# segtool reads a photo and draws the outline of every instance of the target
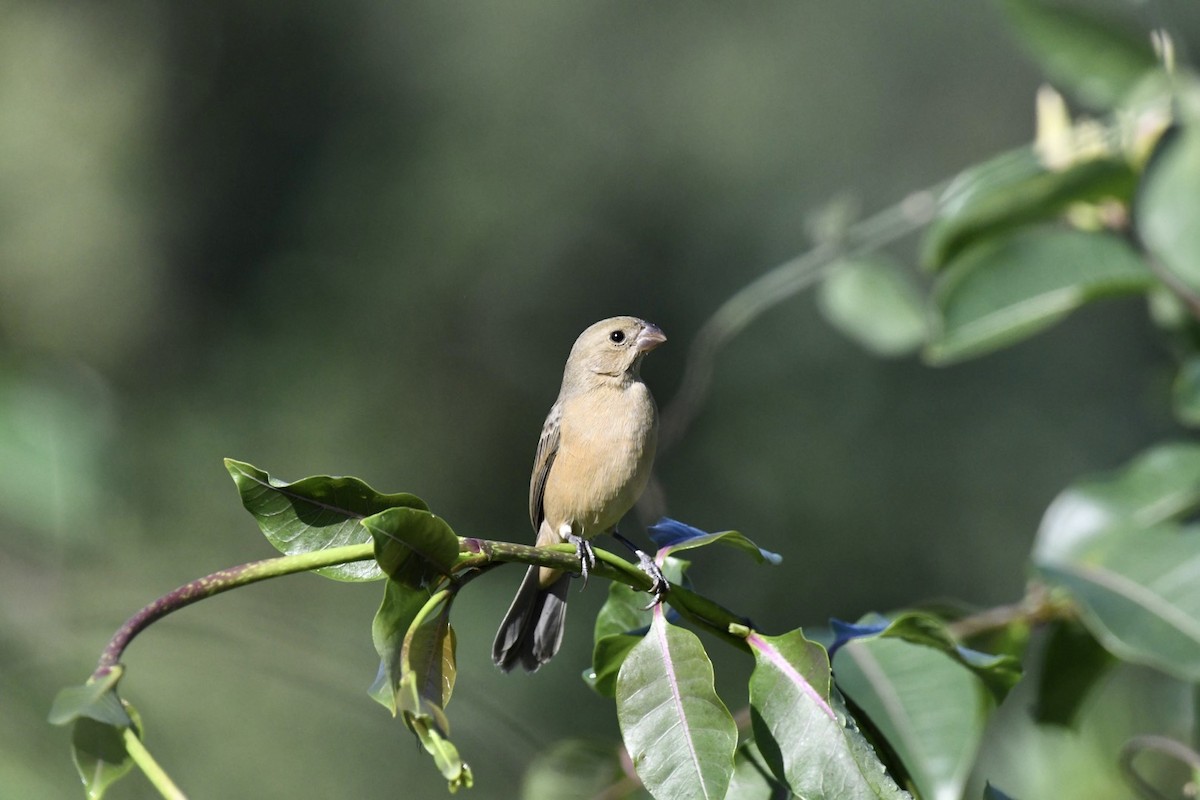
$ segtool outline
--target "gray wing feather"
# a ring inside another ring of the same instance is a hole
[[[538,443],[530,485],[529,507],[530,519],[534,530],[538,531],[544,518],[543,500],[547,478],[559,447],[562,405],[560,400],[551,409],[545,421]]]

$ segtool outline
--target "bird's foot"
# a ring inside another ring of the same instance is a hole
[[[648,591],[654,595],[654,599],[645,609],[649,609],[663,602],[669,590],[670,585],[664,574],[652,557],[635,546],[630,540],[625,537],[614,527],[610,533],[637,556],[639,564],[639,569],[651,579],[652,585]]]
[[[648,591],[655,597],[645,608],[650,609],[660,604],[665,600],[670,588],[669,582],[660,568],[651,556],[640,550],[635,550],[639,563],[639,569],[651,578],[652,586]]]
[[[581,572],[583,579],[583,585],[581,589],[586,587],[590,570],[594,568],[596,563],[596,557],[592,546],[589,541],[579,536],[572,533],[567,535],[566,540],[575,546],[577,556],[580,560],[581,564]]]

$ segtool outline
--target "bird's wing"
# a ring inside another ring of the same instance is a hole
[[[554,404],[545,421],[538,443],[530,485],[529,508],[530,517],[534,530],[538,531],[544,517],[543,500],[547,478],[556,455],[560,439],[562,405],[561,401]]]

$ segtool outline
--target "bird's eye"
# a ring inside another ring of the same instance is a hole
[[[625,341],[626,336],[624,332],[620,330],[615,330],[610,333],[609,337],[610,341],[616,344],[620,344]]]

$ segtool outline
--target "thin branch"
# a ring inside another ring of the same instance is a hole
[[[660,449],[664,451],[679,441],[697,414],[708,392],[718,351],[757,318],[770,309],[806,289],[824,276],[840,260],[874,251],[903,238],[928,224],[937,210],[937,198],[945,183],[912,194],[890,207],[849,227],[837,244],[825,243],[768,271],[729,297],[700,328],[689,350],[681,387],[663,413],[660,435]]]
[[[960,641],[972,638],[991,631],[1007,627],[1015,622],[1021,621],[1031,624],[1040,624],[1059,619],[1073,618],[1077,613],[1073,605],[1056,598],[1041,584],[1031,582],[1024,598],[1018,602],[986,609],[947,624],[947,628],[954,637]]]
[[[566,543],[550,546],[535,546],[465,537],[461,542],[461,554],[455,568],[456,572],[462,569],[478,569],[497,561],[525,563],[534,566],[546,566],[578,574],[582,570],[574,546]],[[677,584],[671,583],[665,601],[683,617],[698,627],[745,651],[748,647],[743,637],[730,633],[730,625],[748,625],[747,620],[707,598]],[[634,564],[606,550],[594,548],[597,562],[591,574],[620,582],[640,591],[650,592],[652,580]]]
[[[183,585],[157,599],[130,617],[112,637],[102,652],[94,676],[100,676],[119,663],[123,652],[137,635],[152,623],[191,604],[235,588],[271,578],[347,563],[374,558],[374,547],[372,542],[262,560],[221,570]]]

